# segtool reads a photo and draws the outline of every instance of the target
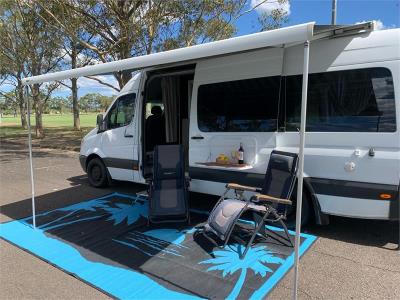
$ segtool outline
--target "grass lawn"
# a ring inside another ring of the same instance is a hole
[[[43,117],[43,123],[44,127],[73,127],[73,114],[68,114],[58,115],[54,114],[50,115],[44,114]],[[80,114],[80,121],[82,127],[96,127],[96,119],[97,113],[89,113],[87,114]],[[20,116],[16,117],[10,116],[2,116],[0,126],[16,125],[16,126],[20,125]],[[31,115],[31,124],[34,125],[35,123],[35,117]]]
[[[90,130],[96,126],[96,119],[97,113],[80,114],[81,131],[75,131],[73,128],[73,114],[53,115],[43,115],[43,123],[45,134],[45,138],[35,140],[34,130],[35,118],[31,116],[32,134],[35,144],[41,147],[63,149],[79,151],[80,143],[83,136]],[[26,142],[28,132],[20,126],[20,117],[6,116],[1,117],[0,130],[0,139],[4,141]]]

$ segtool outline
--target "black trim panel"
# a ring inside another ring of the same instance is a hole
[[[379,195],[383,193],[392,195],[390,200],[394,200],[398,198],[398,185],[381,184],[341,180],[318,178],[309,177],[304,179],[312,186],[315,194],[333,195],[334,196],[355,198],[377,200],[382,201]],[[189,173],[191,178],[196,179],[226,183],[232,182],[259,187],[263,186],[265,174],[263,174],[223,170],[207,168],[189,167]]]
[[[138,170],[139,168],[139,164],[137,160],[133,160],[116,158],[103,158],[103,161],[107,168],[108,167],[124,169],[133,170]]]
[[[397,199],[398,195],[398,186],[394,185],[361,182],[342,180],[315,178],[310,177],[309,180],[316,194],[320,194],[344,197],[377,200],[382,201],[379,195],[383,193],[392,195],[391,200]]]
[[[308,177],[304,179],[312,188],[311,192],[316,194],[330,195],[332,196],[353,198],[366,199],[380,201],[390,201],[390,206],[389,219],[399,219],[399,200],[399,187],[396,185],[381,184],[340,180]],[[252,173],[195,167],[189,167],[189,174],[192,179],[196,179],[224,183],[234,182],[240,184],[258,187],[263,187],[265,174]],[[379,197],[381,193],[390,194],[392,197],[388,200],[383,200]]]
[[[259,187],[263,186],[265,175],[263,174],[242,172],[236,171],[231,171],[214,169],[198,167],[189,167],[189,175],[192,179],[196,179],[224,183],[228,183],[232,182],[244,185]]]

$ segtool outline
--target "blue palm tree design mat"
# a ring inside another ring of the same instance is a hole
[[[192,228],[184,225],[147,226],[147,201],[145,197],[114,193],[103,197],[90,200],[41,214],[37,216],[37,228],[33,230],[31,217],[0,224],[0,237],[54,265],[99,289],[113,297],[124,299],[139,299],[222,298],[251,298],[256,299],[265,297],[293,265],[293,248],[285,246],[276,240],[254,244],[243,260],[238,259],[241,246],[233,243],[222,249],[216,248],[193,228],[207,219],[207,212],[191,209]],[[301,256],[316,240],[315,236],[302,233],[300,252]],[[269,228],[278,233],[279,228]],[[242,226],[250,226],[247,221]]]

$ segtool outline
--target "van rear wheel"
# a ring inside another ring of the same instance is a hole
[[[89,161],[87,168],[88,179],[90,184],[91,185],[95,187],[104,187],[108,185],[109,184],[107,170],[104,164],[100,158],[93,158],[93,159]]]

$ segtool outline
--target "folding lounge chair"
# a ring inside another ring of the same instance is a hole
[[[240,256],[241,259],[245,256],[248,250],[252,245],[255,239],[260,237],[266,239],[268,235],[272,238],[276,239],[288,246],[293,246],[288,231],[287,227],[284,222],[286,215],[286,210],[287,206],[292,204],[290,198],[295,184],[298,159],[297,154],[273,150],[271,154],[265,178],[265,183],[263,188],[250,187],[233,183],[226,184],[226,190],[217,203],[211,213],[206,224],[203,229],[203,233],[205,237],[218,246],[218,244],[212,236],[217,236],[220,240],[224,242],[222,247],[226,246],[230,240],[231,236],[247,247]],[[251,236],[247,243],[236,234],[232,234],[241,216],[248,211],[253,212],[254,224]],[[278,234],[267,229],[265,225],[267,224],[279,223],[284,230],[285,236]],[[254,196],[247,200],[244,196],[244,191],[255,192]],[[227,198],[226,196],[231,189],[235,191],[235,198]]]
[[[149,194],[149,207],[148,224],[153,223],[186,221],[190,222],[188,203],[187,181],[185,177],[183,145],[157,145],[154,150],[153,167],[153,178],[150,183]]]

